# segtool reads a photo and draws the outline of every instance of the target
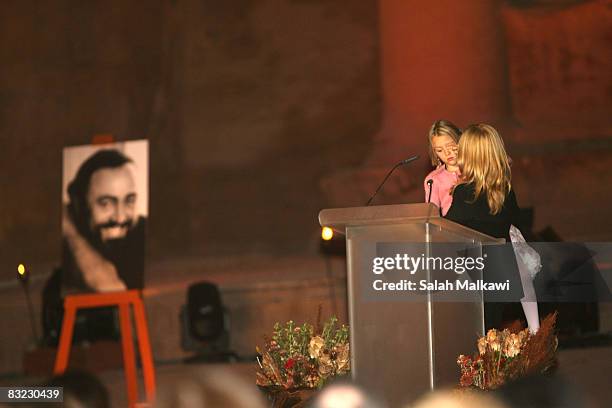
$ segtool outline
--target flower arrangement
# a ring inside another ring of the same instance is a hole
[[[461,370],[460,386],[465,387],[474,387],[485,390],[494,389],[511,380],[534,373],[544,373],[552,369],[556,364],[556,353],[558,341],[554,331],[556,320],[556,313],[547,316],[543,321],[540,328],[536,334],[531,335],[527,329],[516,332],[507,329],[501,330],[490,329],[485,336],[478,339],[477,344],[478,352],[471,356],[459,355],[457,362]]]
[[[289,390],[304,388],[320,388],[328,379],[348,373],[350,369],[348,334],[348,325],[338,325],[337,317],[331,317],[320,330],[307,323],[297,326],[292,320],[283,325],[275,323],[272,338],[267,338],[263,349],[257,348],[259,367],[256,376],[257,386]]]

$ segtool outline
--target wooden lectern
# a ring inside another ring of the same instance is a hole
[[[429,256],[439,248],[438,243],[457,243],[479,248],[484,244],[501,241],[440,217],[438,208],[432,204],[406,204],[381,206],[328,209],[319,212],[320,224],[346,234],[348,305],[350,329],[351,371],[353,379],[384,400],[391,406],[396,406],[413,400],[427,391],[443,386],[455,386],[461,374],[456,362],[458,355],[475,351],[477,336],[484,334],[484,314],[481,292],[472,301],[436,301],[435,294],[425,291],[419,302],[385,298],[373,299],[364,295],[364,284],[370,285],[372,266],[368,261],[375,257],[382,242],[401,246],[403,242],[410,251],[420,247]],[[408,255],[421,256],[421,252]],[[427,272],[427,280],[432,276]]]

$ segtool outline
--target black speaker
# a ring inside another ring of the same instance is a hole
[[[186,304],[182,306],[180,316],[182,329],[181,334],[181,343],[184,350],[195,352],[193,356],[183,359],[185,363],[220,362],[237,362],[238,356],[229,349],[229,316],[222,303],[219,289],[216,285],[208,282],[200,282],[191,285],[188,289],[187,294]]]
[[[213,341],[221,336],[224,331],[224,314],[219,291],[216,285],[206,282],[202,282],[189,286],[187,296],[187,305],[188,325],[189,333],[194,339],[206,342]]]

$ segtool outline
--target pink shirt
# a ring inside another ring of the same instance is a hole
[[[452,203],[452,195],[449,194],[452,187],[458,182],[458,174],[453,172],[447,171],[444,165],[441,165],[427,175],[424,181],[425,197],[425,202],[427,202],[429,194],[429,187],[426,182],[431,179],[433,180],[431,198],[430,202],[438,206],[441,210],[443,217],[447,213]]]

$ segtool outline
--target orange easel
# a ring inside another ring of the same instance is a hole
[[[128,290],[128,291],[94,294],[67,295],[64,304],[65,312],[61,332],[59,345],[54,368],[54,374],[60,374],[64,372],[67,366],[71,347],[75,318],[78,309],[112,306],[118,306],[119,310],[123,357],[129,407],[136,407],[138,395],[138,383],[129,306],[133,306],[137,337],[142,364],[146,399],[149,403],[153,401],[156,387],[155,380],[155,373],[144,307],[140,291],[136,290]]]

